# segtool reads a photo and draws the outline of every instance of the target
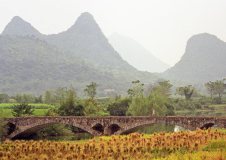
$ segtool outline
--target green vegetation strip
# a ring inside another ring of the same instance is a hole
[[[38,103],[29,103],[29,105],[30,105],[36,109],[50,108],[54,108],[55,106],[50,104]],[[18,103],[0,103],[0,109],[3,108],[12,108],[14,106],[20,104]]]
[[[12,113],[12,109],[7,109],[9,108],[4,109],[0,108],[0,118],[8,118],[13,117]],[[41,109],[34,109],[33,115],[36,116],[45,116],[47,113],[49,109],[48,108],[45,108]]]

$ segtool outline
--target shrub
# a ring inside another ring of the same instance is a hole
[[[24,115],[26,116],[27,115],[32,115],[34,111],[33,107],[32,106],[27,104],[28,103],[20,103],[22,104],[18,104],[14,106],[13,105],[12,112],[13,116],[18,117],[20,117]]]

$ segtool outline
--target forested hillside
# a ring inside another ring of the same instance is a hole
[[[39,93],[47,89],[48,89],[73,85],[78,91],[82,91],[85,86],[92,81],[96,82],[99,86],[100,94],[104,94],[105,90],[110,89],[116,93],[125,93],[130,84],[131,81],[139,79],[146,83],[152,82],[157,79],[153,74],[146,72],[141,72],[136,69],[123,60],[120,56],[109,43],[91,14],[87,13],[83,13],[78,19],[73,26],[66,31],[55,35],[45,35],[36,30],[33,26],[19,17],[14,17],[9,24],[8,24],[0,37],[0,63],[1,67],[0,72],[1,79],[0,84],[0,89],[2,92],[11,93],[24,92]]]

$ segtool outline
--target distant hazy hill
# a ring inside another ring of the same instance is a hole
[[[156,72],[162,72],[169,68],[169,66],[154,56],[151,52],[146,49],[140,44],[134,40],[128,37],[117,34],[114,34],[109,37],[109,41],[113,46],[119,53],[122,57],[125,60],[130,64],[137,68],[138,69],[143,71]]]
[[[93,81],[98,83],[99,88],[102,92],[106,89],[113,89],[119,93],[126,92],[129,85],[132,80],[139,79],[145,83],[150,83],[157,77],[147,72],[140,72],[123,60],[108,42],[104,35],[92,16],[88,13],[83,13],[78,19],[75,24],[66,31],[58,34],[50,35],[43,35],[28,23],[19,17],[14,17],[10,23],[8,24],[0,37],[0,74],[1,78],[0,83],[0,91],[12,93],[30,91],[28,92],[39,93],[50,88],[62,87],[66,86],[73,85],[79,90],[83,89],[85,85]]]
[[[179,62],[173,67],[169,69],[164,73],[164,77],[179,81],[184,81],[192,83],[202,83],[206,82],[210,80],[214,80],[224,78],[226,77],[226,43],[216,37],[216,36],[205,33],[201,34],[199,34],[192,37],[188,40],[186,48],[185,53]]]
[[[30,35],[30,36],[32,35],[37,36],[41,36],[41,33],[37,30],[29,23],[25,21],[18,16],[15,16],[7,25],[2,33],[2,35],[10,35],[25,36]]]

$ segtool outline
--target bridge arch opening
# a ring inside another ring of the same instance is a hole
[[[6,125],[7,134],[9,135],[9,134],[13,133],[16,129],[16,125],[12,123],[8,122]]]
[[[102,124],[98,123],[96,124],[91,128],[94,129],[94,130],[99,132],[102,133],[104,132],[104,128]]]
[[[202,127],[201,125],[200,129],[207,129],[213,127],[215,124],[211,122],[209,123],[205,123]]]
[[[147,134],[153,134],[153,133],[166,131],[167,132],[174,132],[175,125],[172,125],[160,123],[155,124],[153,123],[149,123],[151,124],[146,124],[133,127],[127,130],[122,132],[122,134],[129,134],[135,132]]]
[[[113,134],[120,130],[122,128],[117,124],[111,124],[108,128],[108,133]]]
[[[191,128],[185,128],[187,127],[180,123],[166,123],[163,121],[161,122],[153,122],[141,124],[136,125],[136,124],[127,129],[122,131],[120,134],[129,134],[135,132],[148,134],[152,134],[158,132],[175,132],[184,130],[188,130]]]
[[[68,124],[58,123],[46,123],[48,124],[36,125],[31,127],[23,130],[22,131],[15,134],[12,138],[12,140],[21,139],[42,139],[55,140],[62,139],[73,140],[88,139],[93,137],[93,135],[88,131],[82,128],[80,128],[80,126]],[[17,131],[17,130],[11,133],[12,134]]]

